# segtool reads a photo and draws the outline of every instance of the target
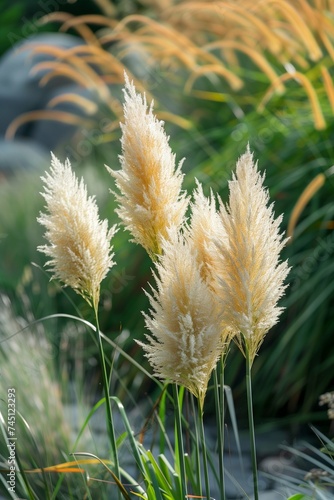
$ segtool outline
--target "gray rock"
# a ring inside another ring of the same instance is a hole
[[[5,177],[7,178],[15,174],[18,174],[23,171],[34,170],[41,170],[47,168],[50,162],[50,153],[42,146],[34,141],[21,139],[16,139],[12,141],[7,141],[0,138],[0,178]]]
[[[66,34],[59,33],[57,34],[37,34],[21,41],[3,55],[0,60],[0,106],[1,112],[0,131],[0,135],[4,135],[8,127],[13,120],[24,113],[34,110],[43,109],[48,101],[51,92],[55,89],[68,84],[68,78],[62,77],[51,79],[49,83],[43,87],[39,86],[40,79],[46,74],[48,70],[42,70],[35,74],[31,71],[37,63],[56,59],[52,56],[47,54],[39,54],[32,52],[35,47],[39,45],[47,45],[62,48],[70,48],[84,43],[80,38]],[[28,136],[31,125],[21,126],[18,132],[18,136]]]

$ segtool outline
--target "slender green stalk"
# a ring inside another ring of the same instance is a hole
[[[178,446],[178,457],[180,469],[181,485],[181,491],[182,495],[181,496],[182,500],[184,500],[187,496],[187,490],[186,473],[184,455],[183,439],[182,434],[181,411],[177,385],[173,383],[173,391],[175,411],[176,413],[175,417],[176,435]]]
[[[198,415],[200,435],[201,444],[202,452],[203,468],[205,484],[206,492],[206,500],[210,500],[210,485],[208,469],[207,452],[205,437],[203,419],[203,410],[202,406],[198,403]]]
[[[166,400],[167,394],[166,385],[161,394],[158,411],[160,421],[159,446],[159,450],[160,454],[164,454],[165,452],[166,440],[166,428],[165,430],[166,422]]]
[[[107,430],[111,446],[112,453],[112,457],[114,461],[114,468],[115,474],[119,480],[120,478],[120,471],[116,441],[113,422],[111,403],[109,392],[109,384],[104,354],[101,336],[97,311],[97,307],[94,307],[95,318],[96,324],[96,329],[98,341],[100,360],[102,371],[102,376],[106,405],[106,416]],[[120,497],[120,493],[118,490],[118,498]]]
[[[246,380],[247,398],[248,416],[249,424],[250,440],[251,456],[253,476],[254,496],[254,500],[258,500],[258,477],[257,468],[256,449],[255,438],[254,423],[253,412],[252,395],[251,372],[251,363],[247,345],[245,349],[246,359]]]
[[[196,472],[198,490],[198,494],[202,494],[201,468],[200,452],[201,448],[200,443],[199,422],[197,417],[196,419],[195,401],[194,403],[195,396],[191,395],[192,409],[194,417],[195,425],[196,448],[195,452]]]
[[[224,469],[224,418],[225,414],[224,407],[224,362],[222,359],[213,373],[214,379],[214,389],[215,407],[217,423],[218,447],[219,469],[219,479],[220,499],[225,500],[225,492]],[[218,376],[217,372],[220,367],[220,380],[218,380]]]

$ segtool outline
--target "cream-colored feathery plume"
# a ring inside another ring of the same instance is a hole
[[[153,113],[153,102],[148,109],[146,97],[136,93],[136,89],[125,74],[126,83],[124,90],[125,101],[124,106],[125,123],[121,125],[122,131],[122,154],[120,158],[122,169],[117,171],[107,168],[110,174],[115,178],[120,194],[115,194],[119,207],[116,211],[126,228],[132,233],[133,241],[142,245],[152,258],[161,253],[162,239],[168,237],[168,229],[172,227],[178,229],[183,223],[188,203],[188,199],[181,189],[183,178],[181,172],[182,160],[176,169],[175,162],[175,156],[172,152],[162,122],[157,120]]]
[[[42,195],[46,202],[47,213],[41,213],[37,221],[46,228],[45,238],[49,241],[49,245],[38,246],[38,250],[52,258],[45,264],[53,274],[52,278],[60,279],[65,285],[71,287],[85,298],[89,304],[97,308],[100,292],[100,285],[109,270],[114,264],[110,241],[116,231],[116,225],[109,230],[107,220],[100,221],[95,198],[87,195],[87,190],[82,178],[79,184],[68,159],[63,164],[52,154],[51,168],[42,179],[44,183],[44,191]]]
[[[228,326],[232,327],[237,335],[238,343],[243,353],[248,356],[251,365],[267,331],[277,323],[282,308],[277,306],[277,302],[284,293],[285,288],[284,281],[289,271],[287,261],[280,262],[280,253],[287,241],[280,232],[281,216],[275,220],[273,210],[273,204],[268,205],[269,197],[268,192],[263,186],[265,174],[261,175],[253,161],[253,156],[248,148],[246,153],[241,156],[237,163],[236,172],[229,184],[230,193],[229,198],[229,204],[226,209],[221,203],[220,214],[227,236],[227,242],[217,242],[217,258],[219,286],[219,294],[225,322]]]
[[[193,194],[194,201],[191,204],[191,223],[187,230],[189,235],[196,250],[197,260],[200,267],[201,275],[209,287],[213,295],[213,300],[218,300],[217,297],[217,277],[219,273],[220,262],[218,260],[218,270],[217,267],[217,257],[216,259],[217,250],[215,242],[226,245],[228,243],[226,232],[216,208],[216,201],[212,190],[208,199],[204,194],[202,184],[196,180],[197,187]],[[234,330],[224,323],[221,323],[221,334],[224,345],[224,349],[227,349],[234,334]]]
[[[216,203],[212,190],[209,198],[205,197],[201,183],[196,180],[197,187],[193,194],[194,201],[191,204],[191,223],[188,229],[189,235],[197,252],[197,257],[199,265],[201,265],[201,274],[204,280],[206,280],[209,286],[214,290],[215,281],[212,278],[212,273],[215,273],[214,268],[214,256],[216,252],[214,241],[218,241],[222,242],[226,240],[226,234],[220,217],[216,209]]]
[[[202,409],[210,375],[221,355],[223,347],[221,337],[219,313],[210,289],[203,279],[198,265],[196,253],[190,240],[179,234],[171,232],[168,240],[162,240],[162,254],[156,263],[157,275],[155,275],[158,290],[149,295],[151,308],[150,315],[144,314],[146,325],[150,332],[146,337],[149,343],[138,342],[144,349],[157,377],[176,383],[185,387],[197,397]]]

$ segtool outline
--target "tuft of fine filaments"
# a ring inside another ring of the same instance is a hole
[[[155,278],[158,289],[149,296],[151,308],[150,314],[144,314],[146,325],[150,333],[146,335],[149,344],[137,342],[142,346],[157,377],[174,382],[185,387],[197,397],[202,407],[211,373],[222,353],[223,345],[221,336],[219,312],[209,287],[201,275],[200,267],[197,262],[197,254],[190,240],[173,232],[168,239],[162,242],[162,254],[156,264],[156,271]]]
[[[273,204],[269,204],[269,193],[263,186],[264,179],[253,160],[253,156],[249,149],[238,160],[233,180],[229,182],[229,203],[226,208],[221,202],[220,215],[227,237],[225,241],[216,241],[216,265],[218,285],[218,292],[225,324],[232,328],[237,336],[239,345],[244,355],[246,350],[252,363],[268,330],[277,323],[283,308],[277,305],[285,290],[284,281],[289,271],[287,261],[280,262],[280,253],[287,240],[280,231],[282,216],[274,219]]]
[[[100,221],[95,198],[87,195],[87,190],[83,180],[79,182],[72,169],[68,158],[63,165],[52,153],[51,169],[42,178],[44,185],[44,192],[41,193],[46,203],[46,212],[39,215],[38,222],[46,228],[45,237],[49,244],[39,246],[38,250],[50,258],[45,264],[52,274],[52,278],[58,279],[66,285],[71,287],[96,308],[99,300],[101,282],[106,276],[110,268],[114,265],[111,240],[116,231],[116,225],[109,230],[107,220]]]
[[[132,234],[133,241],[142,245],[152,258],[161,253],[162,239],[166,239],[170,228],[179,229],[183,224],[188,203],[188,198],[181,190],[183,178],[181,171],[182,160],[176,168],[175,157],[169,145],[169,139],[164,130],[164,122],[158,121],[153,112],[153,102],[149,108],[145,96],[137,94],[134,86],[125,75],[126,82],[124,90],[124,113],[125,123],[121,124],[122,134],[121,145],[122,143],[121,170],[113,170],[107,167],[110,174],[115,178],[118,191],[115,195],[119,205],[116,211],[126,229]]]

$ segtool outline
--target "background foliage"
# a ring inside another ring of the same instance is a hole
[[[311,194],[293,229],[290,243],[284,252],[292,267],[288,292],[282,303],[286,309],[278,326],[267,336],[253,369],[255,422],[273,421],[301,423],[325,418],[317,409],[318,395],[333,388],[334,349],[333,344],[334,243],[333,226],[333,115],[334,5],[331,1],[257,2],[153,1],[119,2],[97,1],[82,10],[82,3],[55,6],[38,25],[38,30],[68,32],[85,40],[85,50],[58,48],[55,53],[44,43],[37,44],[34,51],[50,58],[40,83],[43,87],[61,76],[89,91],[86,101],[77,101],[75,90],[42,111],[48,120],[56,119],[54,112],[63,104],[77,102],[80,113],[71,110],[71,116],[80,123],[70,141],[59,143],[56,153],[62,158],[68,155],[85,178],[91,194],[96,194],[102,215],[112,224],[116,221],[114,201],[107,189],[114,187],[102,164],[117,168],[118,163],[123,75],[124,68],[146,94],[149,101],[154,98],[158,116],[165,120],[172,147],[179,161],[184,156],[185,188],[192,191],[195,177],[202,181],[208,194],[210,187],[226,200],[228,179],[238,157],[249,143],[262,169],[266,170],[266,180],[277,214],[284,213],[283,223],[286,228],[302,193],[317,175],[323,175],[323,185]],[[57,312],[87,313],[81,301],[66,290],[66,294],[32,263],[43,264],[35,249],[43,237],[36,221],[41,206],[39,171],[32,172],[15,174],[0,183],[0,248],[1,254],[0,291],[11,299],[15,314],[23,317],[28,313],[25,298],[29,297],[29,318],[36,318]],[[128,234],[120,230],[115,239],[116,268],[104,282],[101,305],[101,329],[124,348],[134,358],[143,363],[143,354],[132,340],[144,336],[144,326],[141,311],[147,309],[147,299],[142,290],[151,279],[150,264],[143,250],[128,241]],[[89,336],[66,342],[59,327],[45,332],[56,351],[54,369],[60,373],[66,365],[73,374],[79,363],[85,367],[87,381],[96,371],[97,351]],[[118,368],[122,383],[115,383],[115,390],[126,402],[129,391],[141,398],[151,390],[150,385],[129,361],[123,359]],[[244,411],[243,359],[232,349],[226,372],[241,418]],[[21,42],[26,40],[22,29],[28,30],[27,20],[33,20],[33,1],[26,12],[26,2],[6,9],[6,16]],[[7,130],[7,140],[14,140],[23,124],[44,117],[31,108],[30,115],[17,117]],[[3,24],[1,48],[4,52],[8,47]]]

